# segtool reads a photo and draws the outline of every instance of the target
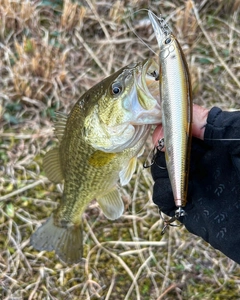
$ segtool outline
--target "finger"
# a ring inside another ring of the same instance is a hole
[[[157,126],[153,133],[152,139],[155,146],[159,145],[158,144],[158,141],[163,138],[163,129],[162,124],[161,124]]]
[[[195,104],[193,106],[193,115],[192,132],[193,136],[194,136],[202,140],[204,139],[204,135],[205,129],[207,123],[207,119],[209,111],[209,109],[203,107]]]
[[[192,131],[192,135],[202,140],[203,140],[204,136],[205,128],[207,122],[207,118],[209,111],[209,109],[202,107],[198,105],[194,104],[193,107],[193,114]],[[160,125],[158,125],[154,131],[152,138],[154,145],[157,146],[160,139],[164,137],[163,129],[161,123]]]

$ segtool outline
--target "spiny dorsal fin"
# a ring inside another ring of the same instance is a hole
[[[64,178],[63,173],[61,167],[59,152],[59,148],[55,148],[51,150],[45,155],[45,156],[43,160],[43,168],[49,180],[55,183],[60,183]]]
[[[104,214],[108,219],[113,220],[114,220],[120,217],[123,213],[124,209],[124,205],[120,195],[120,192],[116,189],[118,188],[115,188],[102,197],[98,199],[97,200]]]
[[[120,171],[119,174],[120,182],[122,186],[125,185],[131,180],[132,176],[136,169],[137,159],[137,157],[133,157],[129,162],[128,166]]]
[[[67,117],[68,118],[66,114],[60,112],[56,112],[58,113],[55,113],[56,117],[56,120],[54,122],[54,130],[55,134],[59,141],[61,141],[64,134],[65,129],[67,121]]]

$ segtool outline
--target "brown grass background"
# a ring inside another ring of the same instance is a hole
[[[231,110],[240,109],[240,0],[150,1],[94,1],[46,0],[40,1],[0,0],[0,299],[104,299],[108,300],[147,299],[240,299],[240,269],[237,264],[182,228],[172,228],[161,238],[160,233],[162,225],[157,208],[152,202],[152,180],[149,170],[142,169],[147,153],[140,159],[136,173],[130,183],[121,190],[125,204],[126,211],[123,217],[113,222],[106,220],[93,200],[84,216],[85,233],[83,262],[73,266],[64,265],[51,253],[35,251],[29,244],[30,235],[46,218],[56,206],[61,196],[61,186],[53,184],[47,180],[42,169],[42,159],[47,150],[51,149],[56,142],[52,129],[54,111],[69,112],[73,105],[85,91],[108,75],[125,65],[155,55],[150,49],[157,52],[158,48],[145,8],[166,18],[181,44],[189,64],[193,85],[194,102],[210,108],[214,105]],[[152,146],[149,139],[148,151]]]

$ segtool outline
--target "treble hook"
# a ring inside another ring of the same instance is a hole
[[[143,166],[144,168],[148,168],[150,167],[154,164],[156,155],[156,147],[154,147],[149,153],[147,157],[145,163],[144,161]],[[147,164],[147,161],[152,154],[152,156],[150,164]]]
[[[148,168],[152,166],[155,162],[156,163],[155,161],[157,153],[157,150],[161,151],[164,147],[164,138],[163,138],[159,140],[158,141],[158,145],[151,150],[148,155],[146,160],[143,165],[144,168]],[[150,164],[147,164],[147,161],[150,156],[151,154],[152,156]],[[159,168],[163,169],[167,169],[164,167],[160,166],[157,164],[156,164]]]
[[[164,148],[164,138],[160,138],[162,139],[158,140],[158,144],[156,148],[160,151]]]
[[[164,222],[164,225],[162,229],[161,234],[162,236],[165,232],[167,227],[170,226],[176,227],[180,227],[183,225],[181,224],[172,224],[173,222],[177,220],[181,217],[186,215],[186,212],[184,211],[182,207],[180,207],[175,211],[175,215],[168,220],[165,219],[162,215],[161,211],[159,212],[160,214],[160,216]]]

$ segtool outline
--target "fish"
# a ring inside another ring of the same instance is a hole
[[[43,168],[49,180],[55,183],[64,183],[63,195],[57,209],[53,211],[51,215],[32,235],[30,239],[31,245],[37,250],[55,251],[60,260],[66,263],[73,264],[81,261],[83,254],[83,226],[82,216],[89,203],[94,199],[96,199],[104,215],[112,221],[118,218],[124,213],[124,206],[119,189],[119,185],[126,185],[130,180],[135,170],[137,159],[143,152],[144,146],[153,124],[158,124],[161,119],[161,109],[159,101],[158,64],[151,58],[137,63],[133,63],[120,69],[91,88],[79,98],[68,115],[61,113],[56,113],[55,134],[59,141],[59,145],[47,152],[43,160]]]
[[[190,162],[190,155],[192,132],[192,113],[193,109],[191,80],[187,62],[181,47],[177,39],[173,34],[165,20],[163,18],[159,18],[150,11],[148,13],[158,44],[160,50],[159,55],[159,78],[160,98],[162,113],[162,121],[164,136],[164,140],[166,164],[172,188],[176,209],[174,216],[169,223],[180,217],[185,215],[183,207],[187,204],[188,179]]]

